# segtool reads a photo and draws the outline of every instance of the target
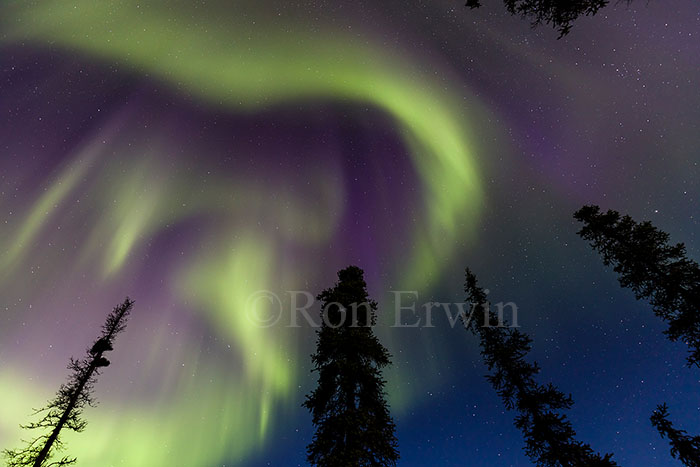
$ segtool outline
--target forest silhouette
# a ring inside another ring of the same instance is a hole
[[[324,467],[395,466],[399,458],[396,426],[390,413],[382,372],[391,365],[391,355],[374,333],[379,307],[369,296],[363,270],[355,265],[338,270],[336,283],[318,294],[324,319],[317,333],[316,352],[311,356],[312,372],[317,375],[317,385],[302,404],[311,414],[315,433],[307,449],[307,460],[311,465]],[[573,396],[562,392],[551,382],[543,382],[539,364],[527,361],[533,339],[517,327],[513,327],[493,312],[475,274],[467,267],[465,275],[466,302],[478,305],[471,313],[483,314],[483,320],[461,315],[466,330],[478,340],[482,359],[488,371],[486,377],[507,410],[515,413],[514,425],[522,432],[525,453],[535,465],[544,467],[617,466],[612,454],[599,454],[587,443],[577,439],[576,431],[565,413],[574,403]],[[670,236],[647,221],[638,222],[613,210],[604,212],[597,206],[584,206],[573,215],[583,225],[578,233],[618,276],[620,285],[633,291],[637,299],[647,301],[656,315],[668,324],[665,334],[671,341],[684,341],[690,350],[685,365],[695,369],[700,363],[700,266],[688,257],[684,244],[670,244]],[[71,361],[68,367],[72,372],[67,382],[61,386],[55,398],[34,413],[43,417],[22,427],[43,432],[20,449],[3,451],[9,467],[74,465],[78,459],[68,456],[52,461],[56,453],[66,449],[60,437],[62,429],[82,432],[87,423],[82,416],[83,409],[94,404],[93,389],[101,370],[110,364],[103,354],[113,350],[114,338],[124,330],[134,302],[128,298],[108,314],[99,338],[91,345],[83,359]],[[688,467],[700,467],[700,438],[673,426],[666,403],[660,403],[650,418],[651,425],[670,445],[670,455]]]

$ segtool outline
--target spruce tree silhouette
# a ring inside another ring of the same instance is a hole
[[[533,377],[541,371],[537,363],[528,363],[525,359],[531,348],[532,338],[515,328],[507,327],[507,323],[491,311],[484,291],[478,284],[476,276],[467,268],[465,287],[467,302],[483,313],[483,321],[462,315],[465,326],[480,339],[481,354],[490,372],[487,378],[502,400],[507,409],[518,411],[514,426],[522,431],[526,442],[525,453],[539,467],[575,467],[582,466],[593,467],[616,466],[611,454],[599,455],[588,444],[575,440],[576,434],[571,423],[561,411],[569,408],[574,404],[571,396],[563,393],[550,383],[546,385],[538,384]]]
[[[73,372],[68,381],[60,387],[55,398],[45,407],[35,411],[35,414],[44,413],[43,418],[39,421],[22,427],[22,428],[47,430],[45,433],[28,442],[23,449],[4,451],[8,467],[31,466],[35,467],[62,466],[70,465],[76,463],[76,458],[64,457],[57,461],[51,461],[52,453],[65,449],[60,437],[63,428],[79,432],[83,431],[88,423],[81,417],[85,405],[95,406],[95,401],[92,395],[97,377],[100,373],[100,369],[109,366],[110,362],[102,354],[112,350],[115,337],[125,329],[127,320],[134,302],[127,297],[124,302],[111,311],[102,328],[102,334],[89,349],[85,358],[79,361],[72,358],[68,367]]]
[[[659,432],[662,438],[668,438],[671,446],[671,454],[673,458],[676,458],[685,465],[689,467],[700,467],[700,436],[690,437],[685,430],[680,430],[673,428],[673,424],[668,420],[668,408],[666,404],[659,405],[650,418],[652,424]]]
[[[629,216],[621,216],[619,212],[610,210],[603,214],[598,206],[591,205],[583,207],[574,214],[575,219],[585,224],[577,234],[589,242],[592,248],[600,253],[606,266],[612,265],[621,286],[632,290],[638,300],[647,300],[652,306],[653,312],[670,325],[664,332],[671,341],[683,340],[689,347],[689,353],[686,359],[687,367],[700,366],[700,268],[697,263],[687,257],[684,244],[680,243],[673,245],[669,243],[670,235],[658,229],[648,221],[637,223]],[[684,430],[676,430],[668,419],[668,412],[666,403],[658,406],[650,420],[663,438],[668,436],[672,455],[688,466],[700,466],[700,437],[689,437]]]
[[[317,333],[317,351],[312,357],[313,371],[318,372],[318,385],[302,405],[312,413],[312,421],[316,431],[312,441],[307,448],[307,458],[311,465],[323,467],[394,466],[399,457],[394,423],[389,412],[381,369],[390,365],[390,355],[374,334],[371,327],[376,323],[377,304],[368,297],[362,269],[355,266],[350,266],[338,272],[338,281],[333,288],[324,290],[317,298],[322,301],[322,324]]]
[[[533,27],[543,24],[550,24],[559,31],[559,39],[569,33],[575,20],[581,16],[595,15],[599,10],[608,4],[610,0],[503,0],[509,13],[521,16],[530,20]],[[465,5],[473,9],[481,6],[481,0],[467,0]]]
[[[622,216],[616,211],[601,212],[599,206],[584,206],[574,214],[574,218],[585,224],[577,234],[590,242],[591,247],[600,253],[606,266],[612,265],[619,278],[620,285],[633,291],[637,299],[648,300],[652,306],[654,313],[669,324],[665,333],[671,341],[683,340],[689,347],[689,354],[686,361],[688,366],[700,366],[700,268],[697,263],[687,257],[684,244],[669,245],[669,235],[655,227],[648,221],[637,223],[629,216]]]

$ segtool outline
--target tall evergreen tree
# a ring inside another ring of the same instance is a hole
[[[549,24],[558,30],[561,37],[569,33],[573,23],[578,17],[582,16],[595,15],[598,11],[609,3],[609,0],[504,0],[504,3],[509,13],[515,15],[519,15],[530,20],[533,27],[542,24]],[[477,8],[481,6],[481,0],[467,0],[465,5],[471,8]]]
[[[487,378],[502,400],[507,409],[518,411],[514,426],[522,431],[526,442],[525,451],[528,456],[538,467],[609,467],[618,465],[612,460],[612,454],[601,455],[593,451],[590,445],[576,440],[576,433],[571,423],[562,412],[574,405],[570,395],[566,395],[550,383],[545,385],[536,382],[534,376],[541,371],[537,363],[528,363],[525,358],[531,349],[532,338],[515,328],[507,327],[507,323],[491,311],[484,290],[478,285],[476,277],[470,270],[466,269],[465,291],[467,295],[467,302],[483,313],[483,320],[473,319],[475,312],[468,318],[463,315],[465,326],[480,339],[481,354],[490,372]]]
[[[314,369],[318,374],[318,386],[307,398],[303,405],[311,412],[316,432],[311,443],[307,449],[309,462],[314,466],[335,467],[394,466],[399,457],[394,423],[389,413],[381,370],[390,364],[390,355],[374,334],[372,328],[376,322],[377,304],[368,297],[362,269],[355,266],[350,266],[338,272],[338,281],[334,287],[325,290],[317,297],[322,303],[323,322],[317,333],[317,351],[312,357]]]
[[[650,418],[652,424],[658,431],[662,438],[668,438],[671,446],[671,454],[673,458],[676,458],[688,467],[700,467],[700,436],[689,436],[685,430],[674,429],[672,422],[668,418],[668,408],[666,403],[658,406]]]
[[[700,366],[700,268],[697,263],[687,257],[684,244],[680,243],[673,245],[669,243],[669,234],[658,229],[648,221],[637,223],[629,216],[621,216],[617,211],[609,210],[604,214],[598,206],[584,206],[574,214],[575,219],[585,224],[578,234],[600,253],[606,266],[612,265],[619,278],[620,285],[633,291],[637,299],[649,300],[655,314],[667,322],[669,326],[665,333],[671,341],[682,340],[688,344],[690,352],[687,358],[687,366]]]
[[[683,340],[689,347],[689,353],[686,359],[687,367],[700,366],[700,268],[697,263],[687,257],[684,244],[669,244],[670,235],[658,229],[648,221],[638,223],[629,216],[621,216],[619,212],[611,210],[603,213],[598,206],[591,205],[583,207],[574,214],[575,219],[585,224],[578,234],[600,253],[606,266],[612,265],[622,287],[631,289],[638,300],[648,300],[655,314],[668,323],[668,327],[664,332],[671,341]],[[667,405],[661,404],[651,417],[651,422],[663,438],[668,438],[671,445],[671,453],[687,466],[700,466],[700,437],[689,437],[684,430],[676,430],[668,419]]]
[[[44,408],[37,410],[36,414],[42,413],[43,417],[37,422],[24,426],[22,428],[44,430],[44,433],[30,441],[21,449],[4,451],[8,467],[22,467],[26,466],[41,467],[70,465],[76,463],[76,458],[64,457],[57,461],[51,461],[54,452],[65,449],[60,437],[63,428],[79,432],[83,431],[87,423],[81,416],[86,405],[95,406],[93,395],[94,386],[102,368],[109,366],[110,362],[102,354],[113,349],[114,337],[124,330],[134,302],[127,297],[124,302],[110,312],[102,329],[102,334],[87,351],[86,357],[79,361],[72,358],[68,367],[72,372],[67,383],[61,385],[57,394]]]

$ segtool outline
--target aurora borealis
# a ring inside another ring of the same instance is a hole
[[[288,300],[287,290],[318,292],[332,283],[336,270],[352,263],[362,267],[380,310],[379,336],[395,357],[386,377],[404,465],[527,465],[518,432],[485,381],[476,345],[461,328],[392,328],[392,290],[417,291],[421,301],[461,301],[462,270],[468,263],[499,299],[518,302],[521,326],[535,338],[534,353],[544,373],[577,401],[570,415],[581,437],[625,465],[673,465],[665,444],[648,424],[648,412],[664,399],[689,432],[698,432],[697,370],[683,369],[683,346],[666,343],[650,310],[618,287],[614,277],[576,236],[571,213],[583,204],[595,203],[656,222],[697,259],[700,95],[700,12],[693,0],[609,7],[595,17],[580,20],[562,41],[548,28],[533,29],[492,5],[471,12],[458,2],[399,3],[145,2],[44,1],[5,1],[0,7],[0,152],[0,448],[16,446],[23,435],[18,426],[61,385],[69,356],[82,354],[110,308],[128,294],[137,301],[132,317],[96,387],[97,407],[86,412],[87,431],[64,437],[70,453],[86,466],[304,465],[304,448],[311,436],[310,416],[299,406],[314,381],[309,372],[314,335],[311,327],[259,326],[250,317],[266,315],[266,301],[250,301],[257,291],[269,290]]]

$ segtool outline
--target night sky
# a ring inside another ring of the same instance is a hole
[[[576,233],[573,211],[590,203],[648,220],[687,245],[689,256],[700,260],[700,7],[697,0],[641,1],[609,6],[593,17],[581,18],[563,40],[551,27],[530,28],[527,21],[508,15],[499,0],[472,11],[453,1],[170,2],[40,0],[1,2],[0,16],[0,448],[15,448],[32,435],[19,429],[67,377],[66,363],[93,342],[108,311],[127,295],[137,301],[126,332],[119,336],[95,391],[99,406],[86,410],[87,431],[64,436],[69,451],[83,466],[305,466],[305,449],[313,434],[310,416],[300,405],[316,381],[310,370],[316,335],[312,326],[289,327],[289,312],[269,328],[254,321],[274,317],[275,309],[251,298],[263,289],[278,295],[287,309],[291,290],[317,293],[334,283],[336,271],[352,263],[364,268],[370,294],[379,302],[378,336],[394,356],[387,387],[403,465],[527,466],[521,434],[486,380],[475,337],[436,312],[433,327],[394,327],[394,291],[416,291],[415,303],[464,301],[463,270],[469,265],[494,301],[515,301],[520,325],[535,340],[532,356],[542,367],[539,382],[552,382],[576,401],[569,414],[580,439],[626,466],[677,466],[648,419],[657,404],[667,401],[673,421],[693,434],[700,434],[699,371],[684,368],[686,347],[663,338],[663,323],[629,291],[620,288],[614,274]]]

